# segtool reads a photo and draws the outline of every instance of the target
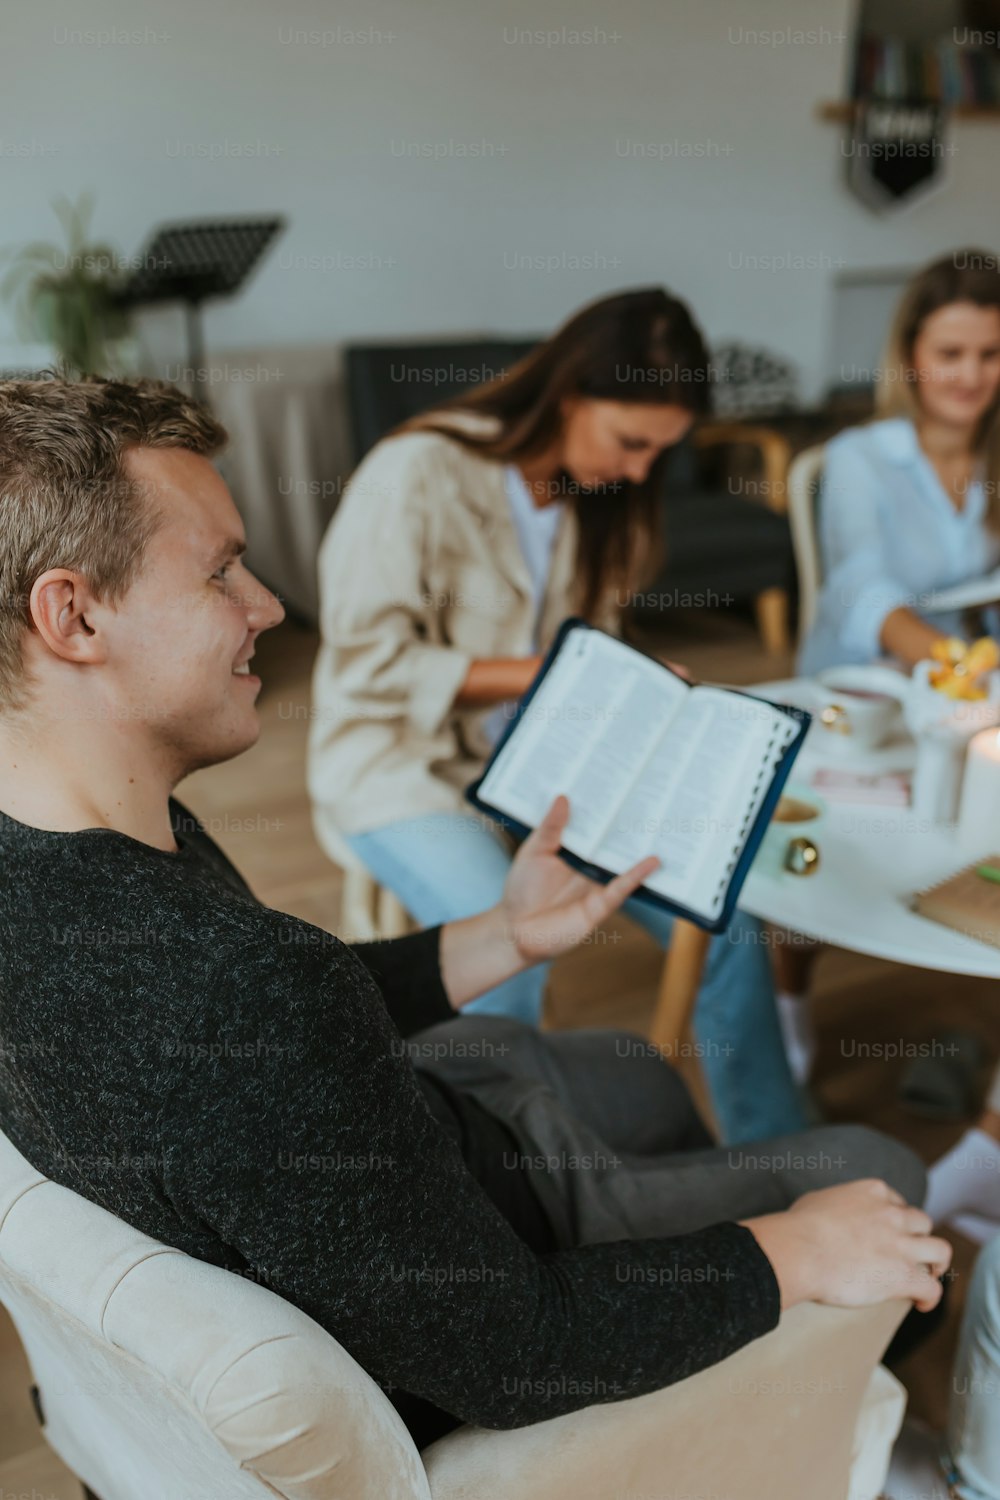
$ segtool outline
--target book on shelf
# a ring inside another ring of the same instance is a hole
[[[924,42],[906,42],[894,37],[862,35],[857,43],[850,94],[855,100],[904,103],[933,102],[987,107],[1000,105],[1000,57],[995,50],[974,43],[945,38]]]

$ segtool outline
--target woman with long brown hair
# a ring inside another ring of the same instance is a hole
[[[473,914],[500,899],[512,855],[507,839],[463,801],[463,789],[479,775],[515,701],[527,689],[561,621],[574,613],[615,632],[631,596],[654,570],[664,457],[708,407],[709,360],[701,334],[685,305],[659,287],[612,295],[586,307],[503,376],[409,423],[374,447],[353,477],[320,552],[323,642],[315,673],[309,780],[318,837],[335,859],[344,842],[425,926]],[[729,933],[714,942],[697,1014],[703,1057],[726,1138],[742,1140],[801,1128],[805,1120],[780,1039],[766,946],[751,919],[737,916]],[[538,1025],[546,975],[541,967],[499,986],[473,1008]],[[626,910],[664,944],[669,941],[670,917],[634,900]]]
[[[803,648],[801,667],[811,673],[828,666],[890,658],[908,668],[927,656],[939,638],[970,633],[962,614],[935,611],[933,593],[987,574],[1000,563],[1000,271],[995,253],[964,249],[931,264],[913,279],[901,300],[877,383],[877,420],[839,435],[828,445],[820,504],[820,526],[825,579],[815,624]],[[991,610],[971,628],[997,630],[996,612]]]

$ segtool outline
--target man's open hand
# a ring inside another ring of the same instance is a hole
[[[562,836],[570,817],[570,803],[564,795],[556,798],[541,822],[519,848],[506,882],[500,907],[507,935],[520,955],[529,963],[551,958],[578,945],[649,877],[661,862],[651,855],[604,886],[573,870],[559,855]]]

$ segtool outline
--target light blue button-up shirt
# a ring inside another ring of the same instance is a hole
[[[962,510],[958,512],[920,446],[912,422],[893,418],[849,430],[837,436],[827,447],[820,501],[819,524],[823,581],[817,616],[800,654],[799,670],[808,676],[831,665],[872,662],[885,657],[879,638],[883,622],[896,607],[908,607],[948,634],[962,634],[961,613],[933,612],[926,608],[931,594],[992,572],[1000,562],[1000,536],[985,526],[986,494],[981,480],[970,485]]]

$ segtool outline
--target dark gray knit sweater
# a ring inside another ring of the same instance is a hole
[[[686,1236],[536,1254],[518,1237],[467,1170],[455,1143],[429,1112],[399,1038],[452,1015],[440,978],[437,928],[390,943],[349,947],[318,929],[259,904],[213,841],[174,803],[179,852],[168,854],[109,830],[39,832],[0,814],[0,1126],[36,1168],[163,1242],[260,1280],[319,1321],[385,1388],[420,1396],[466,1422],[503,1429],[656,1389],[721,1359],[775,1325],[780,1310],[771,1266],[748,1230],[727,1223]]]

